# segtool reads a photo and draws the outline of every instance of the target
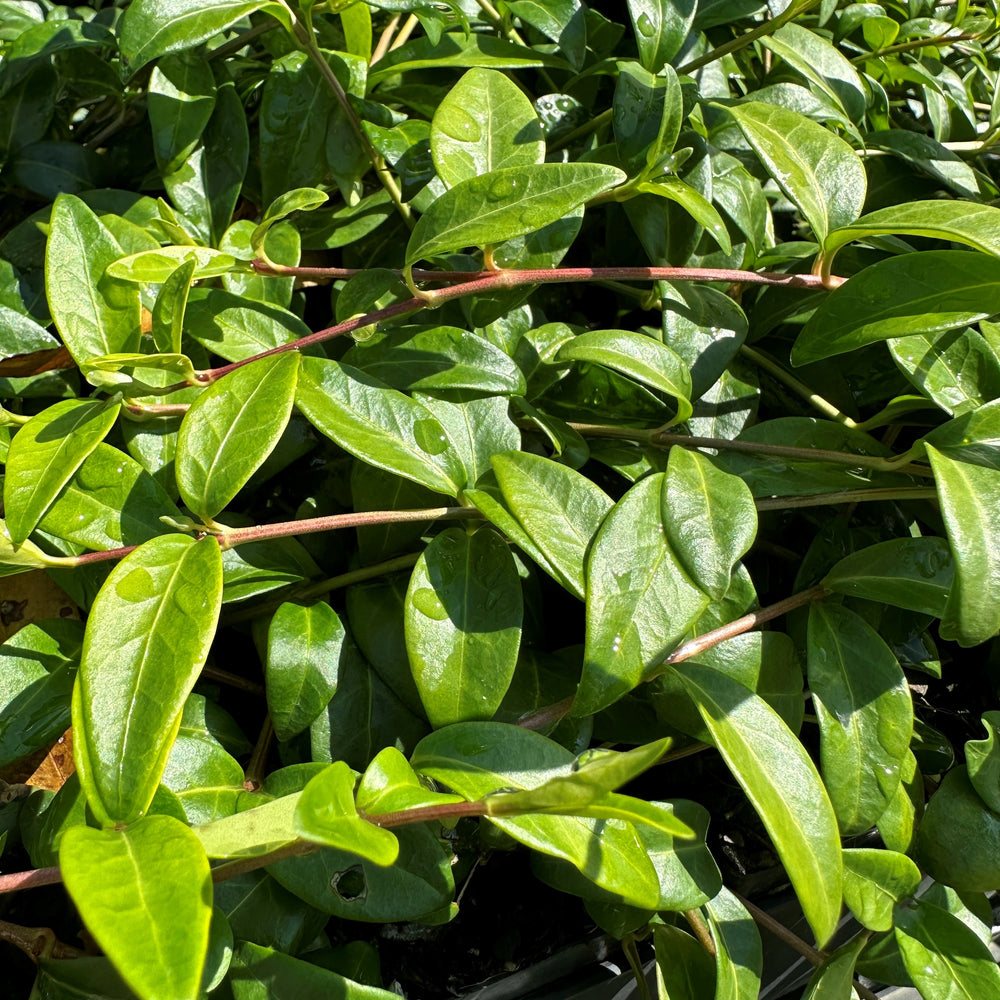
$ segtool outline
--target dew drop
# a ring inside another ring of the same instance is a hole
[[[638,18],[636,23],[639,33],[646,37],[652,37],[655,33],[655,26],[647,13],[641,13]]]
[[[426,617],[439,621],[447,618],[448,614],[435,591],[429,588],[419,588],[413,594],[412,600],[414,607]]]

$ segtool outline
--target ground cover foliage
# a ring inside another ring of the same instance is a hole
[[[661,998],[748,1000],[760,992],[760,913],[736,892],[765,870],[792,884],[818,948],[792,941],[817,964],[808,997],[872,996],[854,976],[917,987],[925,998],[1000,996],[1000,973],[989,952],[990,892],[1000,885],[1000,760],[995,637],[1000,629],[1000,190],[993,145],[1000,133],[994,5],[731,0],[330,2],[147,0],[88,8],[0,1],[0,454],[5,464],[0,568],[11,596],[28,570],[48,572],[85,616],[32,621],[0,647],[0,766],[12,768],[72,727],[75,771],[56,791],[10,783],[2,794],[4,938],[38,961],[33,997],[194,998],[441,996],[470,982],[420,983],[388,940],[432,941],[494,905],[488,873],[512,861],[523,912],[555,899],[626,945],[653,940]],[[43,891],[59,936],[12,919]],[[854,916],[852,937],[832,939],[843,912]]]

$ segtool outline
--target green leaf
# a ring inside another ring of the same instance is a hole
[[[180,353],[182,344],[186,306],[196,267],[196,260],[189,259],[176,267],[161,285],[151,315],[151,335],[157,350],[166,353]]]
[[[703,907],[708,919],[716,949],[716,982],[714,1000],[758,1000],[763,960],[760,935],[753,918],[734,894],[723,887],[716,896]]]
[[[855,917],[865,927],[874,931],[889,931],[892,927],[893,909],[897,903],[911,896],[916,892],[921,880],[921,874],[915,863],[905,855],[891,850],[867,848],[844,849],[844,898]]]
[[[713,995],[715,975],[714,964],[710,955],[692,935],[673,925],[656,923],[651,925],[655,954],[656,979],[658,1000],[697,1000]]]
[[[295,811],[295,824],[297,832],[306,839],[358,855],[382,866],[392,865],[398,857],[399,845],[395,835],[358,816],[354,798],[355,775],[346,763],[340,761],[331,764],[310,780],[303,790]]]
[[[1000,728],[1000,712],[989,711],[982,714],[981,721],[987,732],[987,737],[982,740],[970,740],[965,742],[965,754],[969,779],[984,802],[994,811],[1000,813],[1000,749],[997,745],[996,738]]]
[[[128,823],[145,813],[158,784],[181,717],[181,709],[205,662],[221,605],[221,550],[213,537],[198,542],[187,536],[165,535],[145,543],[115,566],[93,602],[87,626],[81,664],[73,697],[74,759],[91,809],[104,825]]]
[[[822,774],[843,834],[859,834],[870,828],[887,808],[899,784],[903,758],[908,750],[913,726],[913,710],[908,684],[898,662],[877,632],[859,616],[838,604],[813,604],[809,611],[807,666],[809,685],[819,723]]]
[[[1000,396],[1000,360],[982,335],[973,329],[959,329],[936,334],[917,334],[892,340],[888,344],[898,367],[919,390],[952,415],[962,415]]]
[[[300,835],[295,824],[295,815],[301,793],[285,795],[272,800],[240,790],[240,803],[250,803],[243,810],[197,826],[194,831],[208,857],[229,859],[260,856],[281,848],[298,839]],[[255,798],[264,800],[258,805],[252,805]]]
[[[194,280],[219,276],[234,272],[252,273],[251,261],[238,260],[229,254],[207,247],[185,246],[168,246],[153,250],[147,250],[122,257],[119,253],[106,271],[109,277],[136,283],[163,283],[180,264],[193,259],[195,265]],[[94,350],[93,354],[115,353],[113,349]]]
[[[57,330],[74,360],[81,362],[95,356],[138,350],[140,335],[140,311],[138,291],[123,284],[106,270],[122,256],[122,249],[108,230],[87,205],[73,195],[59,195],[53,206],[45,255],[45,288],[51,314]]]
[[[210,289],[204,292],[200,288],[194,290],[189,302],[185,319],[185,331],[195,340],[207,349],[231,362],[248,360],[260,354],[308,335],[310,330],[300,317],[277,304],[261,301],[252,301],[242,295],[223,289]],[[285,279],[265,279],[239,273],[238,279],[280,281]],[[307,349],[302,354],[308,354],[317,348]]]
[[[642,66],[650,72],[657,73],[679,52],[693,23],[697,4],[688,0],[673,3],[668,0],[628,0],[628,5]]]
[[[393,1000],[398,994],[375,987],[362,985],[318,965],[292,957],[279,951],[242,941],[234,951],[227,982],[235,1000]]]
[[[727,227],[721,215],[708,199],[695,188],[676,177],[664,176],[637,185],[636,191],[646,194],[651,194],[665,198],[678,204],[701,226],[707,230],[722,250],[727,254],[732,253],[732,246]]]
[[[446,496],[457,496],[464,483],[464,471],[449,444],[443,428],[427,409],[400,392],[383,386],[376,380],[349,366],[325,359],[303,358],[296,393],[296,405],[317,429],[362,461],[412,480]]]
[[[750,102],[727,108],[767,171],[792,202],[797,205],[819,241],[824,241],[829,232],[849,224],[857,218],[864,204],[867,182],[864,168],[854,151],[847,143],[822,126],[791,110],[758,102]]]
[[[0,578],[48,566],[58,566],[63,561],[58,557],[50,557],[29,540],[16,545],[12,542],[5,522],[0,518]]]
[[[194,49],[186,49],[161,58],[151,72],[147,92],[147,104],[149,120],[153,135],[153,147],[160,174],[167,174],[177,169],[195,149],[215,107],[216,97],[216,85],[210,64],[205,61],[203,54]]]
[[[924,996],[950,1000],[976,1000],[1000,993],[1000,969],[986,944],[957,916],[927,901],[919,899],[897,907],[894,922],[894,931],[906,969],[914,983]]]
[[[596,713],[635,687],[676,645],[709,602],[709,598],[689,580],[666,536],[661,518],[661,492],[664,474],[653,474],[639,481],[605,517],[591,546],[587,569],[587,623],[583,671],[572,714],[580,716]],[[623,561],[622,552],[629,552],[629,558]]]
[[[612,503],[605,493],[590,480],[561,463],[524,452],[506,452],[493,455],[492,463],[505,507],[480,490],[466,495],[503,531],[558,582],[582,600],[584,596],[584,569],[587,552],[593,537]]]
[[[9,536],[16,545],[25,541],[68,481],[103,440],[117,419],[120,406],[103,401],[73,399],[56,403],[35,416],[19,429],[11,444],[7,458],[4,485],[4,505]]]
[[[749,549],[756,535],[757,517],[752,495],[741,479],[716,468],[709,459],[699,453],[682,448],[672,448],[670,453],[662,491],[662,519],[668,540],[679,561],[693,581],[714,599],[721,599],[729,587],[734,566]]]
[[[1000,259],[959,250],[938,250],[890,257],[865,268],[826,298],[803,328],[792,349],[791,360],[794,365],[803,365],[884,340],[920,332],[930,334],[966,326],[994,314],[1000,285]]]
[[[291,34],[290,13],[283,4],[261,0],[217,0],[207,5],[199,0],[146,0],[127,9],[119,27],[119,44],[130,74],[134,74],[148,62],[162,55],[192,48],[212,38],[230,26],[257,11],[262,10],[278,19]]]
[[[575,70],[580,71],[585,56],[587,38],[586,9],[580,0],[509,0],[507,6],[513,15],[538,30],[558,46],[558,51],[568,59]]]
[[[526,234],[558,221],[574,209],[625,180],[625,175],[616,168],[600,164],[580,163],[543,163],[529,166],[506,167],[461,182],[436,199],[417,223],[407,245],[405,264],[411,265],[422,259],[474,246],[484,246]]]
[[[839,833],[833,808],[808,753],[779,717],[764,701],[747,689],[712,668],[681,663],[672,667],[694,700],[720,754],[750,800],[769,833],[816,938],[821,946],[831,937],[839,921],[842,889],[842,865]]]
[[[394,747],[387,747],[379,752],[365,771],[358,788],[356,801],[358,809],[367,815],[379,815],[416,808],[454,803],[464,801],[461,796],[434,791],[422,784],[419,777],[402,754]]]
[[[935,477],[942,514],[955,563],[954,582],[941,620],[940,631],[942,638],[958,641],[960,645],[971,646],[985,641],[1000,631],[1000,544],[995,531],[995,511],[1000,509],[1000,470],[964,462],[926,443],[925,447]]]
[[[512,678],[520,644],[522,611],[521,585],[513,559],[501,538],[489,527],[470,533],[462,528],[449,528],[435,536],[418,560],[411,577],[403,613],[409,662],[427,717],[435,727],[492,716],[500,704]]]
[[[307,728],[325,708],[336,691],[341,651],[346,632],[337,615],[328,604],[321,602],[308,607],[285,603],[276,610],[268,628],[265,674],[268,708],[277,738],[285,741]]]
[[[638,332],[623,330],[594,330],[579,334],[561,346],[556,355],[556,361],[576,360],[602,365],[671,396],[676,402],[677,414],[667,425],[684,422],[692,413],[690,398],[692,390],[690,371],[682,359],[672,350],[661,342]]]
[[[328,199],[327,193],[319,189],[304,187],[288,191],[278,197],[269,205],[260,222],[253,231],[250,241],[255,253],[259,256],[263,250],[265,238],[272,227],[277,223],[295,212],[313,210],[323,205]]]
[[[918,859],[922,867],[935,879],[960,891],[987,892],[1000,881],[1000,815],[989,808],[977,793],[963,765],[950,770],[929,802],[919,827]]]
[[[940,617],[943,613],[954,576],[954,563],[946,540],[938,537],[909,537],[893,539],[863,548],[841,559],[822,580],[823,585],[832,591]]]
[[[470,70],[448,91],[439,105],[431,123],[430,144],[437,173],[449,187],[501,168],[530,166],[544,162],[544,135],[533,106],[518,86],[497,70],[475,68]]]
[[[867,943],[866,935],[858,935],[829,955],[816,969],[803,995],[803,1000],[842,1000],[842,998],[853,998],[856,994],[853,988],[855,964],[861,951]]]
[[[559,773],[569,773],[575,761],[573,754],[539,734],[518,726],[487,722],[475,722],[446,727],[421,740],[410,761],[415,770],[435,779],[472,802],[500,789],[532,789]],[[516,840],[542,853],[567,860],[597,885],[623,897],[629,904],[650,909],[657,905],[660,895],[657,874],[632,825],[617,819],[603,820],[572,816],[530,815],[519,817],[491,817],[490,821]]]
[[[966,201],[942,200],[928,201],[908,201],[872,212],[848,224],[831,231],[823,242],[823,255],[827,266],[831,265],[835,253],[843,246],[855,240],[864,240],[872,236],[886,236],[893,235],[947,240],[965,244],[985,253],[1000,257],[1000,209],[993,206]]]
[[[622,61],[619,66],[612,109],[612,120],[616,144],[622,165],[630,176],[638,175],[648,168],[654,168],[675,146],[683,118],[682,93],[676,74],[671,67],[665,65],[662,75],[650,73],[637,64]]]
[[[123,829],[97,830],[80,825],[67,830],[60,843],[59,864],[66,887],[86,926],[126,982],[141,997],[169,1000],[188,1000],[198,994],[208,945],[211,916],[212,885],[208,861],[195,835],[180,822],[166,815],[149,816]]]
[[[176,472],[181,497],[192,512],[203,519],[212,519],[235,497],[276,446],[289,420],[295,393],[300,354],[290,351],[263,358],[229,373],[202,392],[185,415],[179,431]]]

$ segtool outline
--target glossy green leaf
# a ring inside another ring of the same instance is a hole
[[[823,242],[829,232],[852,223],[860,214],[865,198],[867,182],[864,168],[853,149],[842,139],[796,112],[772,105],[752,101],[727,109],[769,173],[789,199],[797,205],[819,241]]]
[[[963,765],[950,770],[930,800],[920,824],[918,839],[918,856],[921,866],[936,880],[962,891],[988,891],[1000,881],[1000,815],[989,808],[977,793]]]
[[[255,0],[217,0],[209,5],[193,0],[147,0],[126,9],[119,31],[119,40],[122,54],[131,73],[135,73],[151,60],[166,54],[192,48],[212,38],[236,22],[260,9],[278,18],[291,33],[288,9],[278,3]]]
[[[918,768],[912,749],[904,758],[901,768],[901,781],[891,802],[877,823],[879,833],[887,848],[902,853],[908,853],[914,845],[916,829],[922,813],[925,794],[923,777]]]
[[[589,479],[560,463],[524,452],[508,452],[492,456],[492,463],[505,506],[485,499],[480,509],[547,572],[580,599],[584,598],[584,568],[588,549],[600,523],[613,505],[606,494]],[[480,507],[479,492],[472,495],[473,502]]]
[[[208,946],[212,891],[208,861],[195,835],[186,826],[169,816],[149,816],[123,829],[97,830],[81,825],[69,829],[60,842],[59,863],[65,885],[87,928],[126,982],[141,997],[156,997],[165,1000],[188,1000],[198,992]]]
[[[561,346],[556,356],[557,361],[573,360],[602,365],[671,396],[676,402],[677,412],[671,423],[684,422],[691,414],[691,379],[689,370],[681,358],[663,343],[640,333],[626,330],[600,330],[581,333]]]
[[[471,533],[462,528],[449,528],[435,536],[418,560],[411,577],[404,608],[407,651],[413,676],[429,721],[436,727],[472,719],[489,719],[498,708],[513,676],[521,637],[522,604],[521,587],[515,565],[503,540],[488,527]]]
[[[802,365],[856,349],[876,342],[919,332],[929,334],[967,326],[994,313],[1000,281],[1000,259],[958,250],[936,250],[886,258],[866,268],[837,289],[826,298],[804,327],[792,349],[792,364]]]
[[[62,559],[48,555],[31,541],[25,541],[17,545],[12,542],[5,522],[0,518],[0,578],[40,568],[59,565]]]
[[[255,252],[259,255],[264,247],[265,237],[274,225],[293,213],[300,211],[311,211],[323,205],[328,199],[327,193],[319,189],[304,187],[288,191],[281,195],[270,204],[264,213],[260,222],[253,230],[250,242]]]
[[[241,942],[234,952],[227,981],[235,1000],[392,1000],[397,994],[378,988],[359,984],[323,967],[250,942]]]
[[[675,554],[692,580],[715,599],[720,599],[729,587],[734,565],[749,549],[756,535],[757,517],[752,495],[741,479],[717,469],[709,459],[699,453],[682,448],[673,448],[670,454],[662,492],[662,514],[664,530]]]
[[[186,306],[196,266],[195,260],[187,260],[176,267],[162,284],[152,311],[151,332],[155,346],[160,351],[166,353],[179,353],[181,349]]]
[[[630,177],[654,166],[674,149],[683,117],[682,96],[679,82],[671,67],[665,66],[662,74],[654,74],[634,63],[622,62],[619,67],[612,110],[612,120],[616,144],[622,164]]]
[[[306,607],[290,603],[283,603],[274,614],[268,628],[265,674],[268,707],[277,739],[286,740],[307,728],[324,709],[336,691],[340,656],[346,632],[337,615],[328,604],[322,602]]]
[[[195,148],[214,110],[217,90],[211,67],[197,49],[187,49],[160,58],[151,73],[148,88],[148,113],[153,136],[153,146],[159,170],[167,174],[178,168]]]
[[[197,542],[188,536],[164,535],[141,546],[115,566],[92,604],[73,700],[74,758],[91,809],[104,825],[130,822],[145,812],[157,787],[180,719],[182,707],[205,662],[221,605],[221,550],[213,537]]]
[[[670,200],[681,207],[701,226],[710,233],[723,252],[728,254],[732,252],[732,246],[727,227],[721,215],[711,202],[694,187],[676,177],[662,176],[647,182],[640,183],[635,190],[645,194],[651,194]]]
[[[118,243],[96,215],[79,198],[67,194],[58,196],[53,206],[45,255],[45,288],[50,310],[57,330],[70,353],[78,363],[91,357],[138,349],[140,333],[140,312],[138,290],[123,284],[106,270],[124,254]]]
[[[1000,970],[989,949],[975,933],[955,915],[927,901],[917,900],[897,907],[894,922],[894,931],[906,969],[914,983],[923,995],[942,1000],[977,1000],[1000,992]]]
[[[817,968],[809,982],[803,995],[803,1000],[852,1000],[857,995],[853,987],[855,966],[859,954],[868,941],[864,935],[858,935],[829,955]]]
[[[899,664],[878,633],[859,616],[840,605],[825,603],[811,605],[809,613],[807,668],[809,685],[820,727],[821,764],[823,777],[843,834],[860,834],[869,828],[886,809],[900,783],[902,759],[908,750],[913,726],[913,709],[907,681]]]
[[[263,358],[228,374],[201,393],[185,415],[179,431],[176,473],[181,497],[192,512],[205,519],[214,518],[238,493],[275,447],[289,420],[295,393],[300,357],[296,351]]]
[[[9,538],[18,545],[28,537],[62,489],[91,453],[101,443],[116,421],[120,407],[102,400],[63,400],[44,410],[19,429],[10,445],[4,482],[4,505]]]
[[[881,542],[861,549],[840,560],[823,579],[823,585],[834,592],[876,601],[938,617],[942,616],[954,576],[954,564],[946,540],[936,537],[907,537]]]
[[[683,664],[673,666],[697,706],[716,746],[766,826],[818,942],[825,943],[834,932],[840,915],[842,887],[842,860],[836,816],[816,769],[804,748],[772,709],[760,698],[713,668]]]
[[[379,382],[348,366],[323,359],[303,358],[296,393],[296,405],[317,429],[363,461],[403,476],[447,496],[458,496],[464,477],[460,464],[450,448],[442,426],[423,406],[397,391],[382,386]]]
[[[399,846],[394,834],[361,818],[358,814],[354,798],[355,775],[345,762],[340,761],[331,764],[319,774],[312,778],[303,790],[295,811],[295,823],[298,833],[306,839],[355,854],[383,867],[395,863],[399,853]]]
[[[529,166],[506,167],[463,181],[440,196],[419,220],[408,241],[405,262],[411,265],[422,259],[472,246],[485,246],[532,232],[561,219],[574,209],[625,180],[625,175],[616,168],[600,164],[580,163],[543,163]]]
[[[935,476],[939,500],[955,563],[954,581],[942,618],[940,630],[942,637],[955,640],[964,646],[972,646],[985,641],[1000,631],[1000,549],[995,530],[995,513],[1000,503],[1000,471],[958,460],[926,443],[926,451]]]
[[[260,856],[288,845],[300,837],[295,821],[295,814],[301,795],[296,793],[269,800],[261,796],[254,796],[244,790],[239,791],[240,804],[248,804],[247,808],[197,826],[194,831],[208,857],[229,859]],[[261,804],[254,804],[254,798],[262,799]]]
[[[958,329],[930,335],[918,334],[891,340],[888,346],[898,367],[917,388],[949,413],[958,416],[1000,396],[1000,360],[982,335],[971,329]]]
[[[965,755],[969,778],[979,795],[988,806],[996,812],[1000,813],[1000,747],[996,744],[997,736],[1000,731],[1000,712],[990,711],[982,713],[981,721],[987,732],[986,738],[981,740],[970,740],[965,742]]]
[[[508,7],[514,15],[533,27],[559,46],[559,50],[569,61],[575,70],[580,70],[585,56],[587,31],[586,20],[586,8],[580,0],[511,0]]]
[[[707,916],[716,948],[716,982],[714,1000],[758,1000],[763,960],[760,935],[755,922],[738,898],[724,886],[715,897],[704,905],[703,909]]]
[[[592,543],[587,566],[587,622],[583,672],[573,707],[574,715],[583,716],[602,710],[640,683],[646,673],[661,663],[709,602],[709,597],[690,581],[663,530],[661,511],[662,474],[653,474],[639,481],[606,516]],[[629,558],[623,561],[622,552],[629,552]]]
[[[858,921],[865,927],[874,931],[889,931],[892,927],[893,909],[897,903],[913,895],[921,882],[921,874],[915,863],[905,855],[889,850],[869,848],[844,849],[844,900]]]
[[[472,801],[502,789],[532,789],[559,773],[571,770],[575,760],[572,753],[535,732],[517,726],[486,722],[453,725],[423,738],[410,760],[413,767]],[[516,840],[546,854],[569,861],[597,885],[619,895],[632,905],[649,908],[657,906],[659,887],[656,873],[631,824],[616,820],[600,820],[574,816],[530,815],[519,817],[492,817],[491,821]]]
[[[387,747],[377,754],[364,773],[357,791],[357,809],[368,815],[378,815],[410,809],[465,801],[461,796],[431,790],[424,784],[403,755],[394,747]]]
[[[693,22],[697,5],[689,0],[675,3],[664,0],[628,0],[628,7],[642,66],[654,74],[660,72],[666,63],[670,62],[683,45]]]
[[[238,260],[229,254],[208,247],[182,246],[163,246],[157,250],[146,250],[126,256],[119,255],[107,269],[107,276],[124,281],[139,283],[163,283],[180,264],[190,260],[195,261],[194,280],[223,275],[232,272],[252,272],[251,261]],[[108,350],[100,350],[93,353],[113,353]]]
[[[531,166],[544,161],[544,139],[541,126],[531,102],[513,82],[497,70],[476,68],[469,70],[446,94],[432,119],[430,138],[431,151],[438,174],[450,188],[466,180],[506,167]]]

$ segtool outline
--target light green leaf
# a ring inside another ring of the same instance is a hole
[[[602,365],[671,396],[676,401],[677,413],[669,423],[682,423],[692,414],[690,399],[692,390],[690,370],[681,358],[662,342],[637,332],[626,330],[592,330],[579,334],[561,346],[556,356],[557,361],[575,360]]]
[[[140,334],[140,308],[138,290],[122,284],[106,269],[122,256],[122,249],[108,230],[86,204],[73,195],[63,194],[53,204],[45,256],[45,288],[51,314],[57,330],[70,353],[78,363],[91,357],[138,349]]]
[[[891,850],[867,848],[844,849],[844,898],[855,917],[865,927],[874,931],[887,931],[892,929],[893,906],[915,893],[921,881],[921,873],[915,863],[905,855]]]
[[[995,740],[1000,732],[1000,712],[988,711],[981,715],[981,721],[988,734],[984,740],[970,740],[965,742],[965,753],[969,779],[984,802],[994,811],[1000,813],[1000,748]]]
[[[801,1000],[853,1000],[857,995],[853,988],[854,971],[858,956],[867,943],[867,936],[858,935],[829,955],[816,969]]]
[[[328,604],[321,602],[308,607],[285,602],[277,609],[268,627],[265,675],[268,708],[277,738],[286,741],[308,727],[325,708],[336,691],[341,649],[346,634],[338,616]]]
[[[757,517],[752,494],[740,478],[717,469],[708,458],[692,450],[674,447],[670,452],[662,492],[662,518],[667,537],[678,559],[693,581],[714,599],[721,599],[729,587],[734,566],[749,549],[756,535]]]
[[[710,599],[690,581],[666,537],[661,518],[661,492],[664,474],[653,474],[639,481],[605,517],[591,546],[587,569],[587,621],[583,672],[573,707],[574,715],[582,716],[599,712],[636,686],[679,642]]]
[[[637,185],[636,191],[665,198],[681,206],[696,222],[707,230],[722,250],[727,254],[732,253],[732,246],[727,227],[721,215],[708,199],[692,186],[676,177],[664,176]]]
[[[60,841],[59,864],[65,884],[87,928],[123,978],[140,997],[162,1000],[189,1000],[199,992],[208,944],[212,909],[212,881],[207,858],[192,830],[170,816],[153,814],[123,829],[97,830],[82,825],[69,828]]]
[[[575,762],[573,754],[537,733],[521,727],[491,722],[474,722],[447,727],[424,738],[415,749],[411,762],[414,769],[435,779],[472,802],[500,789],[533,789],[561,773],[569,773]],[[600,820],[574,816],[530,815],[519,817],[491,817],[491,821],[519,842],[543,853],[568,861],[599,886],[623,897],[629,904],[651,909],[657,905],[661,894],[656,872],[632,825],[618,820]]]
[[[917,900],[898,906],[895,913],[894,931],[906,969],[914,983],[923,995],[938,1000],[976,1000],[1000,994],[1000,969],[986,944],[957,916],[925,900]]]
[[[24,542],[69,480],[107,435],[117,418],[121,406],[98,400],[72,399],[53,404],[24,424],[13,438],[7,457],[3,496],[8,535],[16,545]]]
[[[146,0],[128,8],[122,18],[119,30],[119,43],[130,74],[134,74],[148,62],[162,55],[192,48],[210,39],[238,21],[261,9],[278,19],[291,34],[290,12],[283,4],[261,0],[214,0],[209,4],[196,0]]]
[[[0,578],[49,566],[58,566],[63,562],[62,558],[49,556],[29,540],[16,545],[12,542],[5,522],[0,518]]]
[[[182,707],[204,664],[221,606],[222,571],[220,546],[212,536],[199,542],[187,536],[164,535],[145,543],[116,565],[94,600],[88,620],[81,663],[73,696],[74,758],[90,808],[106,826],[130,822],[145,812],[156,790],[180,720]]]
[[[925,447],[935,477],[940,505],[955,563],[954,581],[941,621],[941,637],[958,641],[960,645],[971,646],[985,641],[1000,631],[1000,541],[996,533],[996,512],[1000,507],[1000,470],[959,460],[927,443]]]
[[[365,771],[357,791],[356,802],[358,810],[367,815],[379,815],[416,808],[454,803],[464,801],[462,796],[434,791],[425,786],[404,756],[394,747],[386,747],[378,753]]]
[[[713,668],[682,663],[673,667],[693,699],[720,753],[762,819],[789,876],[815,937],[821,946],[831,937],[839,920],[842,891],[842,859],[836,817],[826,791],[807,752],[776,713],[759,697]]]
[[[108,276],[125,281],[139,283],[163,283],[180,264],[192,259],[195,263],[194,280],[218,276],[233,272],[252,273],[251,261],[238,260],[229,254],[208,247],[178,246],[168,246],[153,250],[147,250],[114,260],[107,269]],[[102,354],[113,353],[112,349],[93,352]]]
[[[681,0],[677,3],[670,0],[628,0],[628,6],[642,67],[656,74],[680,51],[694,20],[697,4],[691,0]]]
[[[411,265],[422,259],[472,246],[485,246],[526,234],[558,221],[574,209],[625,180],[625,175],[616,168],[604,164],[578,163],[551,163],[501,168],[490,173],[463,181],[436,199],[414,228],[407,246],[405,264]]]
[[[520,644],[522,609],[521,585],[513,559],[501,537],[487,527],[471,533],[462,528],[449,528],[435,536],[418,560],[411,577],[403,613],[409,664],[428,718],[435,727],[492,716],[500,704],[512,678]]]
[[[875,630],[862,618],[840,605],[825,603],[811,605],[809,613],[807,666],[809,685],[819,722],[822,773],[843,834],[859,834],[870,828],[888,806],[900,782],[902,761],[908,750],[913,726],[913,709],[907,681],[894,655]]]
[[[716,948],[716,982],[714,1000],[758,1000],[763,959],[760,935],[753,918],[732,892],[723,886],[715,897],[704,905],[703,909],[707,916]]]
[[[295,823],[298,833],[308,840],[355,854],[383,867],[394,864],[399,854],[399,844],[394,834],[361,818],[358,814],[354,798],[355,774],[345,762],[339,761],[330,765],[310,780],[303,790],[295,811]]]
[[[294,793],[270,800],[262,796],[240,791],[240,804],[248,800],[251,807],[195,827],[194,831],[208,857],[224,859],[261,856],[283,847],[300,838],[295,823],[295,812],[302,793]],[[260,805],[252,805],[253,798],[263,799]]]
[[[176,474],[181,497],[192,512],[205,519],[212,519],[233,499],[276,446],[289,420],[295,393],[300,354],[290,351],[266,357],[237,369],[215,382],[199,395],[186,414],[179,429]]]
[[[910,537],[893,539],[863,548],[840,560],[823,579],[822,585],[835,592],[876,601],[938,617],[942,616],[954,576],[954,565],[946,539],[931,536],[915,538]]]
[[[197,263],[194,259],[188,259],[177,266],[163,282],[152,310],[151,333],[155,345],[158,351],[177,354],[181,351],[186,306]]]
[[[935,250],[886,258],[864,269],[830,294],[804,326],[792,349],[791,360],[794,365],[803,365],[884,340],[919,333],[930,334],[966,326],[994,314],[1000,287],[1000,259],[958,250]]]
[[[320,189],[304,187],[284,192],[269,205],[260,222],[252,232],[250,243],[255,253],[260,257],[264,248],[264,242],[268,232],[275,224],[297,211],[311,211],[323,205],[328,199],[328,195]]]
[[[430,137],[431,151],[438,174],[450,188],[461,182],[506,167],[530,166],[544,162],[544,138],[541,126],[531,102],[518,86],[497,70],[473,68],[446,92],[432,119]]]
[[[440,424],[427,409],[397,390],[390,389],[354,368],[327,359],[303,358],[296,393],[296,405],[317,429],[362,461],[412,480],[446,496],[457,496],[464,483],[464,471]]]
[[[727,109],[769,173],[789,198],[797,205],[819,241],[825,240],[829,232],[849,224],[858,218],[864,203],[867,184],[865,170],[853,149],[843,140],[824,127],[791,110],[759,102],[749,102]]]

